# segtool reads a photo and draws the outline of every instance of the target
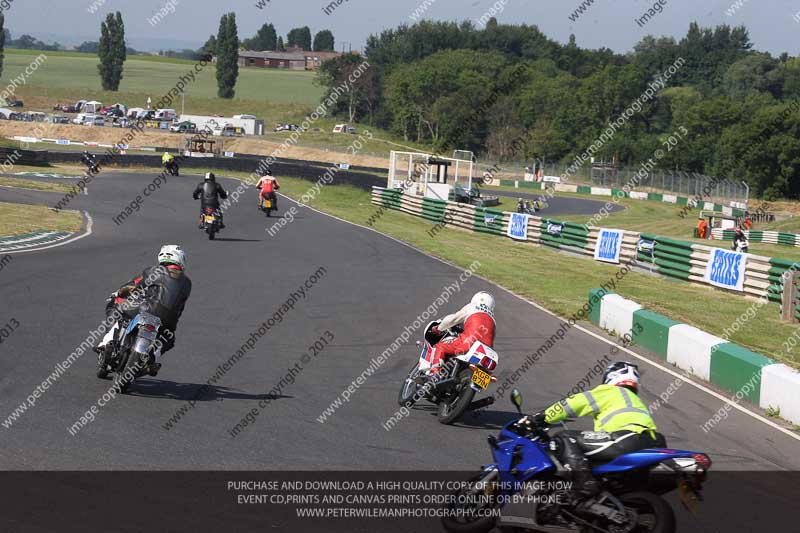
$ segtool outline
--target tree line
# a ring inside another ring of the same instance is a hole
[[[631,166],[649,160],[667,137],[685,128],[687,133],[679,144],[658,161],[659,168],[683,170],[747,181],[758,196],[800,198],[800,59],[784,53],[777,57],[754,50],[746,28],[723,25],[707,29],[692,22],[683,38],[646,36],[628,53],[620,54],[606,48],[586,49],[579,47],[573,34],[565,45],[550,39],[534,25],[500,25],[493,19],[481,30],[470,23],[422,21],[369,36],[364,53],[371,66],[355,84],[348,98],[339,98],[335,112],[350,119],[384,127],[409,140],[429,144],[436,150],[469,149],[498,161],[543,159],[549,162],[568,163],[594,143],[609,126],[658,79],[666,86],[639,108],[595,154],[596,158]],[[364,59],[352,53],[324,63],[318,75],[327,97]],[[667,80],[664,73],[675,64],[679,65]],[[475,118],[476,109],[486,109]]]

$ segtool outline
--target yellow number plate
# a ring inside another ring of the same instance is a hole
[[[206,216],[205,217],[205,221],[208,222],[214,222],[215,218],[213,215],[208,215]]]
[[[684,480],[682,480],[679,485],[679,491],[680,499],[684,506],[692,513],[696,513],[699,502],[699,498],[693,488]]]
[[[480,369],[475,369],[472,376],[471,380],[482,389],[487,389],[490,383],[491,378],[490,374]]]
[[[264,208],[268,209],[271,208],[272,204],[270,200],[264,200]]]

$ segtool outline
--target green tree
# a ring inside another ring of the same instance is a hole
[[[268,24],[264,23],[254,36],[250,39],[243,41],[243,46],[247,49],[261,51],[275,51],[277,46],[277,33],[273,24]]]
[[[306,26],[301,28],[294,28],[288,33],[286,42],[288,47],[297,46],[306,51],[312,50],[312,37],[310,28]]]
[[[277,42],[276,47],[276,51],[280,51],[282,52],[286,50],[284,42],[282,37],[279,36]]]
[[[221,17],[217,37],[217,54],[216,75],[218,87],[218,96],[221,98],[232,99],[235,94],[235,87],[238,76],[238,54],[239,44],[238,33],[235,18],[235,13],[231,12]]]
[[[125,43],[124,23],[120,11],[115,14],[109,13],[101,26],[101,35],[98,46],[98,54],[100,61],[98,68],[101,79],[101,85],[104,90],[117,91],[123,75],[123,66],[127,56],[127,49]]]
[[[204,59],[208,61],[216,54],[217,50],[217,39],[215,35],[210,35],[210,36],[204,45],[198,50],[198,54]]]
[[[333,33],[329,30],[322,30],[315,35],[313,45],[313,51],[335,51],[335,42]]]

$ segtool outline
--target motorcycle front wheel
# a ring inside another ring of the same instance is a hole
[[[462,488],[453,493],[453,503],[447,504],[447,511],[461,511],[457,513],[449,513],[442,518],[442,525],[447,532],[454,533],[485,533],[497,527],[497,516],[484,516],[499,508],[493,500],[476,498],[481,493],[486,494],[486,488],[480,490],[476,487],[491,487],[493,482],[497,475],[497,471],[484,471],[467,481]],[[458,503],[461,496],[466,496],[467,503]],[[472,511],[469,513],[460,512],[466,510]]]
[[[458,420],[468,408],[474,398],[475,392],[470,385],[472,371],[468,368],[462,368],[457,375],[457,391],[439,404],[438,415],[439,422],[446,425],[452,424]]]
[[[398,397],[398,404],[402,407],[410,408],[417,401],[413,398],[418,389],[416,382],[416,378],[420,375],[419,362],[417,362],[411,369],[401,387]]]
[[[124,394],[130,385],[138,375],[143,365],[142,361],[146,359],[147,355],[136,352],[130,352],[130,353],[123,369],[122,369],[115,374],[114,381],[114,385],[120,394]]]

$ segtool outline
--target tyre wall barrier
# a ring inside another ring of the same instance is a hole
[[[691,326],[674,321],[664,316],[642,308],[634,302],[598,288],[590,291],[589,300],[595,303],[600,300],[599,312],[590,315],[591,322],[620,336],[631,332],[633,342],[653,353],[661,359],[711,383],[733,394],[732,401],[736,402],[745,399],[765,409],[779,410],[781,417],[800,425],[800,374],[795,369]],[[704,430],[712,429],[720,419],[710,418]]]
[[[636,265],[645,271],[709,287],[713,286],[704,277],[712,254],[717,248],[646,233],[621,230],[622,236],[620,251],[620,265],[636,260]],[[397,210],[420,217],[437,224],[450,226],[474,232],[509,238],[507,233],[512,213],[494,209],[477,207],[467,204],[423,198],[413,194],[404,194],[398,189],[388,189],[377,186],[372,188],[372,202],[385,208]],[[529,215],[525,241],[594,258],[600,228],[536,216]],[[728,291],[737,294],[761,298],[780,304],[783,293],[783,272],[800,269],[800,264],[787,260],[747,254],[741,291]]]

